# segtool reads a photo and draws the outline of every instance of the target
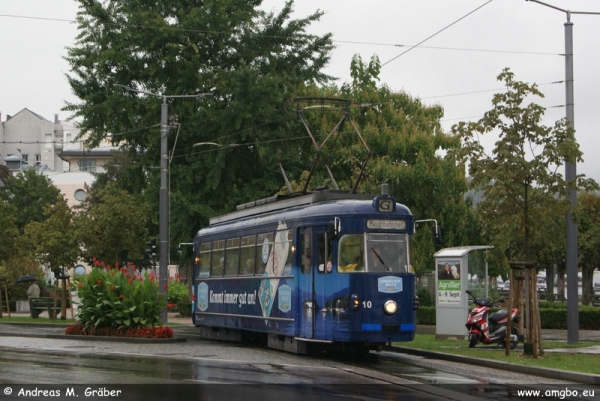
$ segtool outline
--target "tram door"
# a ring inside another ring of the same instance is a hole
[[[312,259],[313,254],[313,231],[311,227],[299,228],[300,247],[300,265],[299,288],[299,303],[300,307],[299,320],[299,337],[308,338],[314,338],[315,312],[314,275],[314,271]]]

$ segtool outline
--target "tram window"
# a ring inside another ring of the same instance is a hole
[[[211,250],[211,242],[207,243],[202,243],[200,246],[199,259],[200,257],[199,263],[198,261],[199,275],[200,277],[209,276],[210,272]]]
[[[310,266],[311,254],[311,236],[308,232],[301,235],[301,271],[306,274],[310,273],[311,265]]]
[[[226,243],[225,260],[225,266],[224,270],[225,272],[225,276],[237,276],[239,269],[239,250],[240,238],[233,238],[231,239],[227,239]]]
[[[256,274],[265,274],[268,261],[271,256],[271,252],[273,244],[273,233],[264,233],[262,234],[258,234],[257,239],[257,253]]]
[[[332,269],[326,270],[327,262],[332,263],[331,254],[331,247],[328,238],[328,233],[322,232],[318,234],[318,267],[319,265],[318,271],[321,273],[325,272],[330,273]]]
[[[213,246],[211,262],[211,276],[222,276],[224,271],[225,254],[224,250],[225,244],[225,240],[220,240],[218,241],[213,241]]]
[[[344,273],[359,271],[364,271],[364,236],[361,234],[351,234],[349,235],[343,235],[340,239],[339,243],[338,262],[338,271]]]
[[[247,236],[241,238],[240,259],[240,275],[253,275],[255,271],[255,259],[256,249],[255,244],[256,236]]]
[[[367,234],[368,264],[367,270],[371,272],[408,272],[408,264],[406,242],[406,235],[390,234]]]
[[[275,275],[287,274],[291,274],[292,258],[292,241],[291,234],[292,230],[284,230],[280,231],[277,231],[275,237],[275,251],[273,267]]]

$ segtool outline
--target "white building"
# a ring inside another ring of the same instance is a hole
[[[103,165],[113,158],[112,154],[115,148],[106,144],[98,148],[90,149],[84,148],[82,139],[76,139],[80,132],[75,123],[59,120],[58,115],[54,115],[54,122],[50,122],[43,117],[25,108],[13,116],[7,115],[4,122],[0,115],[0,163],[5,164],[13,174],[19,171],[33,168],[49,177],[65,197],[71,207],[83,200],[85,195],[84,188],[85,184],[90,185],[94,182],[94,177],[91,173],[104,171]]]

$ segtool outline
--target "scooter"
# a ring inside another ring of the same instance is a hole
[[[500,304],[504,302],[504,298],[493,302],[484,297],[476,298],[469,289],[465,292],[472,297],[475,307],[468,315],[466,326],[469,331],[468,339],[470,348],[474,348],[477,343],[488,344],[498,344],[498,346],[505,346],[506,330],[508,311],[505,309],[490,314],[489,312],[491,307],[500,307]],[[510,339],[510,349],[516,348],[518,341],[518,332],[515,326],[512,324]],[[519,323],[518,308],[513,308],[511,318],[513,323]]]

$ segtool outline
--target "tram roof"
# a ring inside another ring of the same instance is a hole
[[[209,226],[213,226],[225,223],[252,217],[256,217],[283,210],[310,206],[322,203],[348,201],[371,201],[379,195],[369,194],[355,194],[347,191],[325,190],[326,191],[315,192],[304,195],[291,197],[278,195],[237,206],[237,211],[220,216],[217,216],[210,219]],[[411,214],[407,207],[405,213]]]
[[[329,190],[316,192],[300,196],[292,197],[278,195],[251,202],[237,206],[237,211],[220,216],[212,217],[209,222],[210,227],[217,224],[276,211],[301,206],[306,206],[323,202],[346,200],[372,200],[378,195],[368,194],[356,194],[345,191]]]

